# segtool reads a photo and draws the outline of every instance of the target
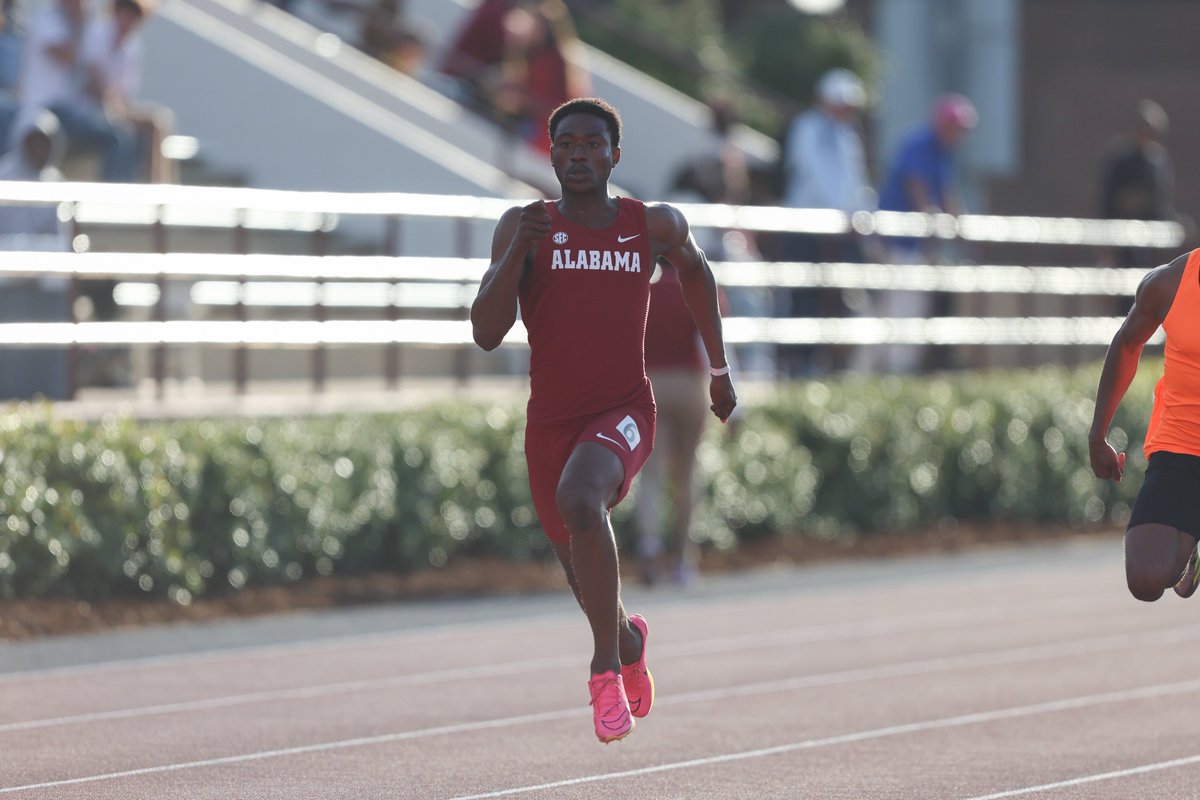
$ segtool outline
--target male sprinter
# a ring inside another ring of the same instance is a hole
[[[618,111],[600,99],[572,100],[556,109],[549,119],[551,161],[561,188],[561,199],[508,209],[495,228],[491,260],[470,313],[475,342],[486,351],[497,347],[516,320],[519,305],[531,349],[531,388],[525,446],[532,496],[540,520],[592,629],[594,645],[589,684],[596,736],[605,743],[624,738],[653,705],[654,685],[645,664],[647,628],[644,618],[627,615],[620,601],[617,550],[608,512],[625,496],[653,446],[656,407],[644,367],[644,342],[649,296],[649,278],[659,256],[674,264],[712,366],[711,410],[724,422],[737,404],[724,348],[715,280],[683,217],[675,208],[609,196],[608,179],[620,156],[621,120]]]
[[[1166,334],[1164,372],[1156,388],[1152,413],[1144,444],[1149,466],[1135,501],[1125,536],[1126,579],[1133,597],[1148,602],[1157,600],[1169,586],[1181,597],[1190,597],[1197,589],[1197,540],[1200,535],[1200,413],[1200,279],[1200,248],[1148,272],[1137,289],[1133,305],[1109,347],[1101,374],[1089,442],[1091,466],[1098,478],[1120,481],[1124,470],[1124,453],[1119,454],[1105,441],[1112,419],[1137,370],[1143,346],[1161,324]]]

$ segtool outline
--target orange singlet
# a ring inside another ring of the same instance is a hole
[[[1166,337],[1163,375],[1156,387],[1153,408],[1144,446],[1146,456],[1158,451],[1200,456],[1200,248],[1190,253],[1175,298],[1163,324]]]

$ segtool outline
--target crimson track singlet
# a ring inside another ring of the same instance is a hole
[[[549,237],[538,244],[531,270],[520,287],[519,301],[531,351],[530,364],[531,393],[527,414],[531,423],[557,423],[586,418],[623,405],[640,402],[651,398],[644,362],[644,345],[649,295],[649,279],[652,272],[644,203],[619,197],[618,214],[610,226],[592,229],[563,218],[554,203],[546,203],[552,222]]]

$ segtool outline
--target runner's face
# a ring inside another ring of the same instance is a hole
[[[571,114],[561,119],[556,129],[551,151],[551,161],[564,192],[583,193],[603,188],[620,156],[620,149],[612,147],[607,123],[598,117],[588,114]]]

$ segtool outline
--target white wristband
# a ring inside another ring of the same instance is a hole
[[[727,375],[730,373],[730,368],[727,364],[726,366],[720,368],[716,368],[710,367],[709,371],[711,376],[716,377]]]

